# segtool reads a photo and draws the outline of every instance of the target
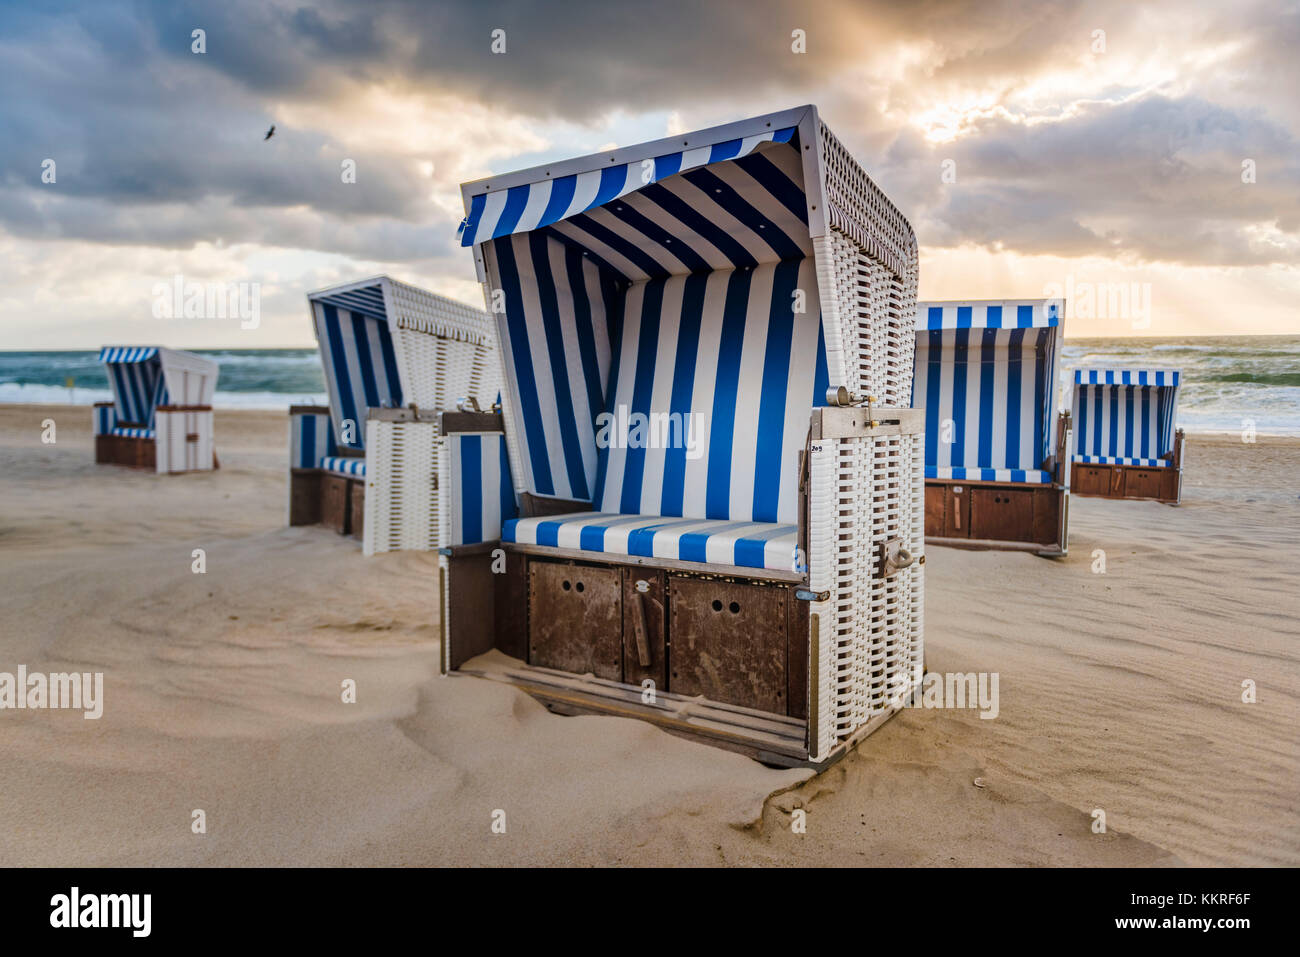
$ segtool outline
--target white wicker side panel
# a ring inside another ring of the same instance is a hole
[[[476,397],[483,409],[490,408],[498,391],[499,375],[494,348],[489,344],[475,343],[433,335],[409,329],[399,329],[396,334],[396,344],[404,369],[404,404],[413,403],[425,410],[455,410],[458,399],[468,396]]]
[[[438,444],[437,426],[431,422],[391,422],[372,419],[367,422],[363,551],[366,555],[395,550],[427,551],[438,548],[439,499],[437,454]]]
[[[211,410],[185,413],[188,434],[196,435],[196,441],[188,445],[187,468],[199,470],[212,470],[214,462],[214,414]]]
[[[924,554],[925,498],[924,467],[925,461],[925,433],[921,432],[907,437],[910,445],[911,472],[907,479],[910,486],[907,493],[909,498],[908,533],[905,538],[905,545],[918,559],[902,573],[907,576],[906,597],[909,607],[908,662],[909,686],[901,692],[906,693],[919,686],[924,678],[925,657],[924,646],[924,564],[919,560]]]
[[[827,242],[835,299],[841,305],[838,342],[845,368],[844,384],[851,392],[872,397],[877,405],[905,408],[910,403],[915,339],[911,310],[907,305],[903,280],[884,265],[870,258],[854,241],[838,231],[831,231]]]
[[[212,410],[204,411],[177,410],[155,413],[155,467],[157,473],[176,473],[188,471],[211,470],[213,466],[213,414]]]
[[[155,444],[155,467],[157,475],[172,472],[171,464],[173,456],[174,433],[179,432],[179,424],[174,422],[172,413],[156,412],[154,424]],[[182,433],[180,440],[185,441]]]
[[[812,239],[827,356],[828,384],[832,387],[844,386],[851,391],[857,391],[857,382],[850,378],[850,369],[856,366],[850,336],[852,322],[842,304],[852,301],[842,297],[841,290],[844,285],[841,279],[842,271],[837,258],[838,246],[833,232]],[[825,397],[817,396],[817,402],[823,402]]]
[[[918,562],[888,577],[877,577],[877,558],[884,543],[895,538],[919,560],[924,550],[923,434],[828,439],[814,444],[811,463],[811,498],[809,514],[810,587],[830,593],[827,601],[813,604],[812,612],[820,615],[817,718],[818,741],[812,742],[814,760],[824,758],[837,743],[848,738],[871,719],[894,710],[920,681],[923,656],[923,566]]]
[[[441,496],[436,511],[438,542],[450,544],[458,542],[455,526],[456,511],[452,504],[455,497],[455,490],[452,477],[452,454],[447,436],[439,436],[436,443],[436,467],[437,493]]]
[[[810,758],[816,761],[825,758],[838,740],[835,731],[835,670],[838,652],[836,628],[838,624],[837,540],[840,502],[836,478],[837,449],[834,442],[813,443],[810,453],[809,506],[808,510],[809,586],[813,592],[830,592],[830,600],[811,603],[810,614],[817,619],[817,653],[810,666],[815,670],[815,696],[809,703],[809,715],[816,715],[815,738],[810,734]]]

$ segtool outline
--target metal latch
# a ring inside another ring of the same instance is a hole
[[[895,538],[881,543],[876,578],[886,578],[890,577],[899,571],[910,566],[917,560],[910,550],[904,547],[901,539]]]
[[[815,592],[810,590],[802,589],[795,590],[795,598],[799,600],[812,602],[829,600],[830,594],[829,590]]]

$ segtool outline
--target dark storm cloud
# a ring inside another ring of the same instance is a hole
[[[1273,223],[1283,234],[1300,235],[1300,144],[1290,133],[1260,115],[1227,110],[1195,98],[1172,99],[1153,95],[1121,104],[1086,104],[1070,119],[1024,126],[999,117],[982,121],[974,134],[946,144],[925,144],[916,133],[901,134],[876,167],[877,175],[912,216],[917,232],[929,246],[965,243],[1065,256],[1103,254],[1197,265],[1237,265],[1294,261],[1293,253],[1256,243],[1243,227]],[[1242,182],[1242,161],[1256,162],[1256,183]],[[942,161],[955,163],[956,183],[941,182]]]
[[[1300,25],[1296,4],[1226,8],[1127,3],[929,2],[907,5],[757,0],[640,3],[406,2],[237,2],[71,3],[0,11],[0,223],[10,234],[177,247],[204,241],[247,242],[345,253],[368,259],[411,261],[451,248],[450,213],[434,206],[413,161],[380,147],[345,150],[338,130],[279,126],[273,141],[260,142],[278,103],[324,108],[365,86],[449,95],[543,121],[598,122],[617,109],[636,114],[687,108],[737,116],[827,97],[827,119],[914,222],[923,246],[973,244],[1028,253],[1115,255],[1192,264],[1237,265],[1285,260],[1288,254],[1251,233],[1262,223],[1294,238],[1300,231],[1294,63]],[[904,120],[979,82],[1013,105],[1040,73],[1084,59],[1094,28],[1104,29],[1114,50],[1223,49],[1205,77],[1186,67],[1183,88],[1131,97],[1104,89],[1055,122],[1030,124],[1004,115],[972,120],[951,143],[931,143]],[[39,185],[40,162],[49,156],[60,164],[57,190]],[[344,156],[358,161],[358,182],[341,189],[338,170]],[[1242,185],[1239,164],[1247,157],[1259,163],[1258,183]],[[807,30],[809,54],[792,56],[790,32]],[[506,30],[507,54],[490,54],[491,30]],[[190,53],[191,30],[206,30],[207,54]],[[940,162],[955,160],[957,183],[940,183]]]

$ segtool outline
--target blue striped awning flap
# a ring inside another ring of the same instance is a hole
[[[311,297],[313,301],[325,303],[355,313],[383,320],[387,318],[382,288],[379,283],[372,285],[340,292],[323,295],[315,295]]]
[[[97,361],[104,363],[126,363],[130,364],[148,361],[158,355],[158,347],[102,347]]]
[[[795,140],[796,127],[787,127],[727,141],[690,148],[656,157],[648,167],[644,161],[604,166],[580,173],[541,180],[475,196],[471,199],[469,213],[461,223],[458,232],[461,246],[467,247],[503,236],[532,231],[576,216],[672,176],[712,164],[744,157],[766,143],[789,143]]]
[[[1085,385],[1132,385],[1166,387],[1175,387],[1179,386],[1180,372],[1168,370],[1123,370],[1079,369],[1075,372],[1074,383]]]
[[[917,332],[956,329],[1021,329],[1058,327],[1063,319],[1063,304],[1058,299],[1020,303],[1010,302],[980,302],[918,303],[915,327]]]

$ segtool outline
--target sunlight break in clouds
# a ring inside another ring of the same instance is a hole
[[[0,248],[0,347],[94,347],[107,340],[161,340],[174,345],[310,345],[302,292],[382,271],[477,305],[481,300],[470,255],[455,244],[464,181],[812,102],[916,228],[924,259],[920,282],[923,296],[1034,295],[1055,276],[1150,277],[1156,321],[1166,333],[1293,332],[1300,230],[1300,108],[1292,91],[1300,21],[1295,6],[1096,2],[1042,7],[1010,0],[975,6],[937,2],[913,8],[819,0],[794,8],[772,0],[699,6],[667,0],[650,20],[638,7],[584,0],[570,8],[441,3],[436,16],[393,0],[265,5],[235,0],[218,8],[187,3],[67,4],[53,11],[11,7],[0,10],[0,71],[9,94],[0,103]],[[267,298],[256,343],[215,325],[146,326],[149,288],[177,272],[224,282],[260,281]],[[508,30],[508,53],[494,57],[488,37],[496,26]],[[205,55],[190,52],[190,31],[199,24],[209,31]],[[58,183],[41,183],[41,163],[58,159]],[[794,28],[806,31],[807,53],[790,52]],[[339,168],[353,161],[357,182],[341,184]],[[1070,333],[1102,332],[1076,320]]]

